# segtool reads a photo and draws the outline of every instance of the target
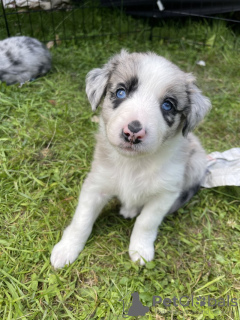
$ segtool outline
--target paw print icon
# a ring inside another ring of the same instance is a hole
[[[200,296],[196,298],[198,299],[197,300],[196,304],[201,306],[205,306],[206,302],[205,301],[205,297]]]

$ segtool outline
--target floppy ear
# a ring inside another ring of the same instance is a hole
[[[192,131],[197,125],[204,117],[211,107],[211,103],[209,99],[207,97],[203,96],[201,92],[198,88],[194,83],[195,79],[192,75],[189,75],[190,84],[189,82],[188,85],[188,89],[187,91],[189,103],[189,108],[187,108],[186,114],[186,118],[184,126],[182,131],[183,135],[183,136],[187,136],[188,132]]]
[[[93,111],[95,111],[99,104],[104,94],[107,84],[109,77],[110,71],[108,65],[105,65],[102,69],[98,68],[92,70],[87,74],[86,81],[86,93],[89,101],[91,105]]]
[[[95,111],[99,104],[105,92],[109,78],[110,78],[111,73],[116,67],[119,64],[120,60],[124,59],[128,54],[127,50],[122,49],[120,53],[115,55],[101,68],[97,68],[92,70],[87,74],[86,79],[86,93],[89,101],[91,105],[93,111]]]

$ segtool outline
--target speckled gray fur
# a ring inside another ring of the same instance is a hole
[[[36,39],[24,36],[19,36],[17,37],[11,37],[4,40],[0,41],[0,81],[5,82],[9,85],[13,84],[18,83],[22,84],[27,81],[32,80],[47,73],[51,68],[51,56],[49,51],[46,46]]]

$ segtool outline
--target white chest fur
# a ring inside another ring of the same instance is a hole
[[[111,196],[117,196],[124,205],[128,207],[144,205],[149,199],[167,190],[170,191],[175,192],[181,188],[182,179],[184,174],[185,167],[179,155],[176,162],[175,159],[174,154],[178,150],[162,150],[157,154],[134,158],[136,157],[127,157],[117,154],[119,153],[111,148],[107,153],[105,148],[104,153],[109,155],[104,162],[95,161],[99,164],[96,166],[94,160],[92,170],[93,175],[92,177],[97,185],[101,188],[103,192],[108,194]],[[94,157],[98,157],[96,153]]]

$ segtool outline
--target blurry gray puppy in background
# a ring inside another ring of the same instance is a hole
[[[24,36],[17,37],[11,37],[4,40],[0,41],[0,81],[5,82],[9,85],[20,83],[20,85],[24,84],[27,81],[33,80],[37,78],[46,74],[51,68],[51,55],[49,51],[46,46],[36,39]]]

